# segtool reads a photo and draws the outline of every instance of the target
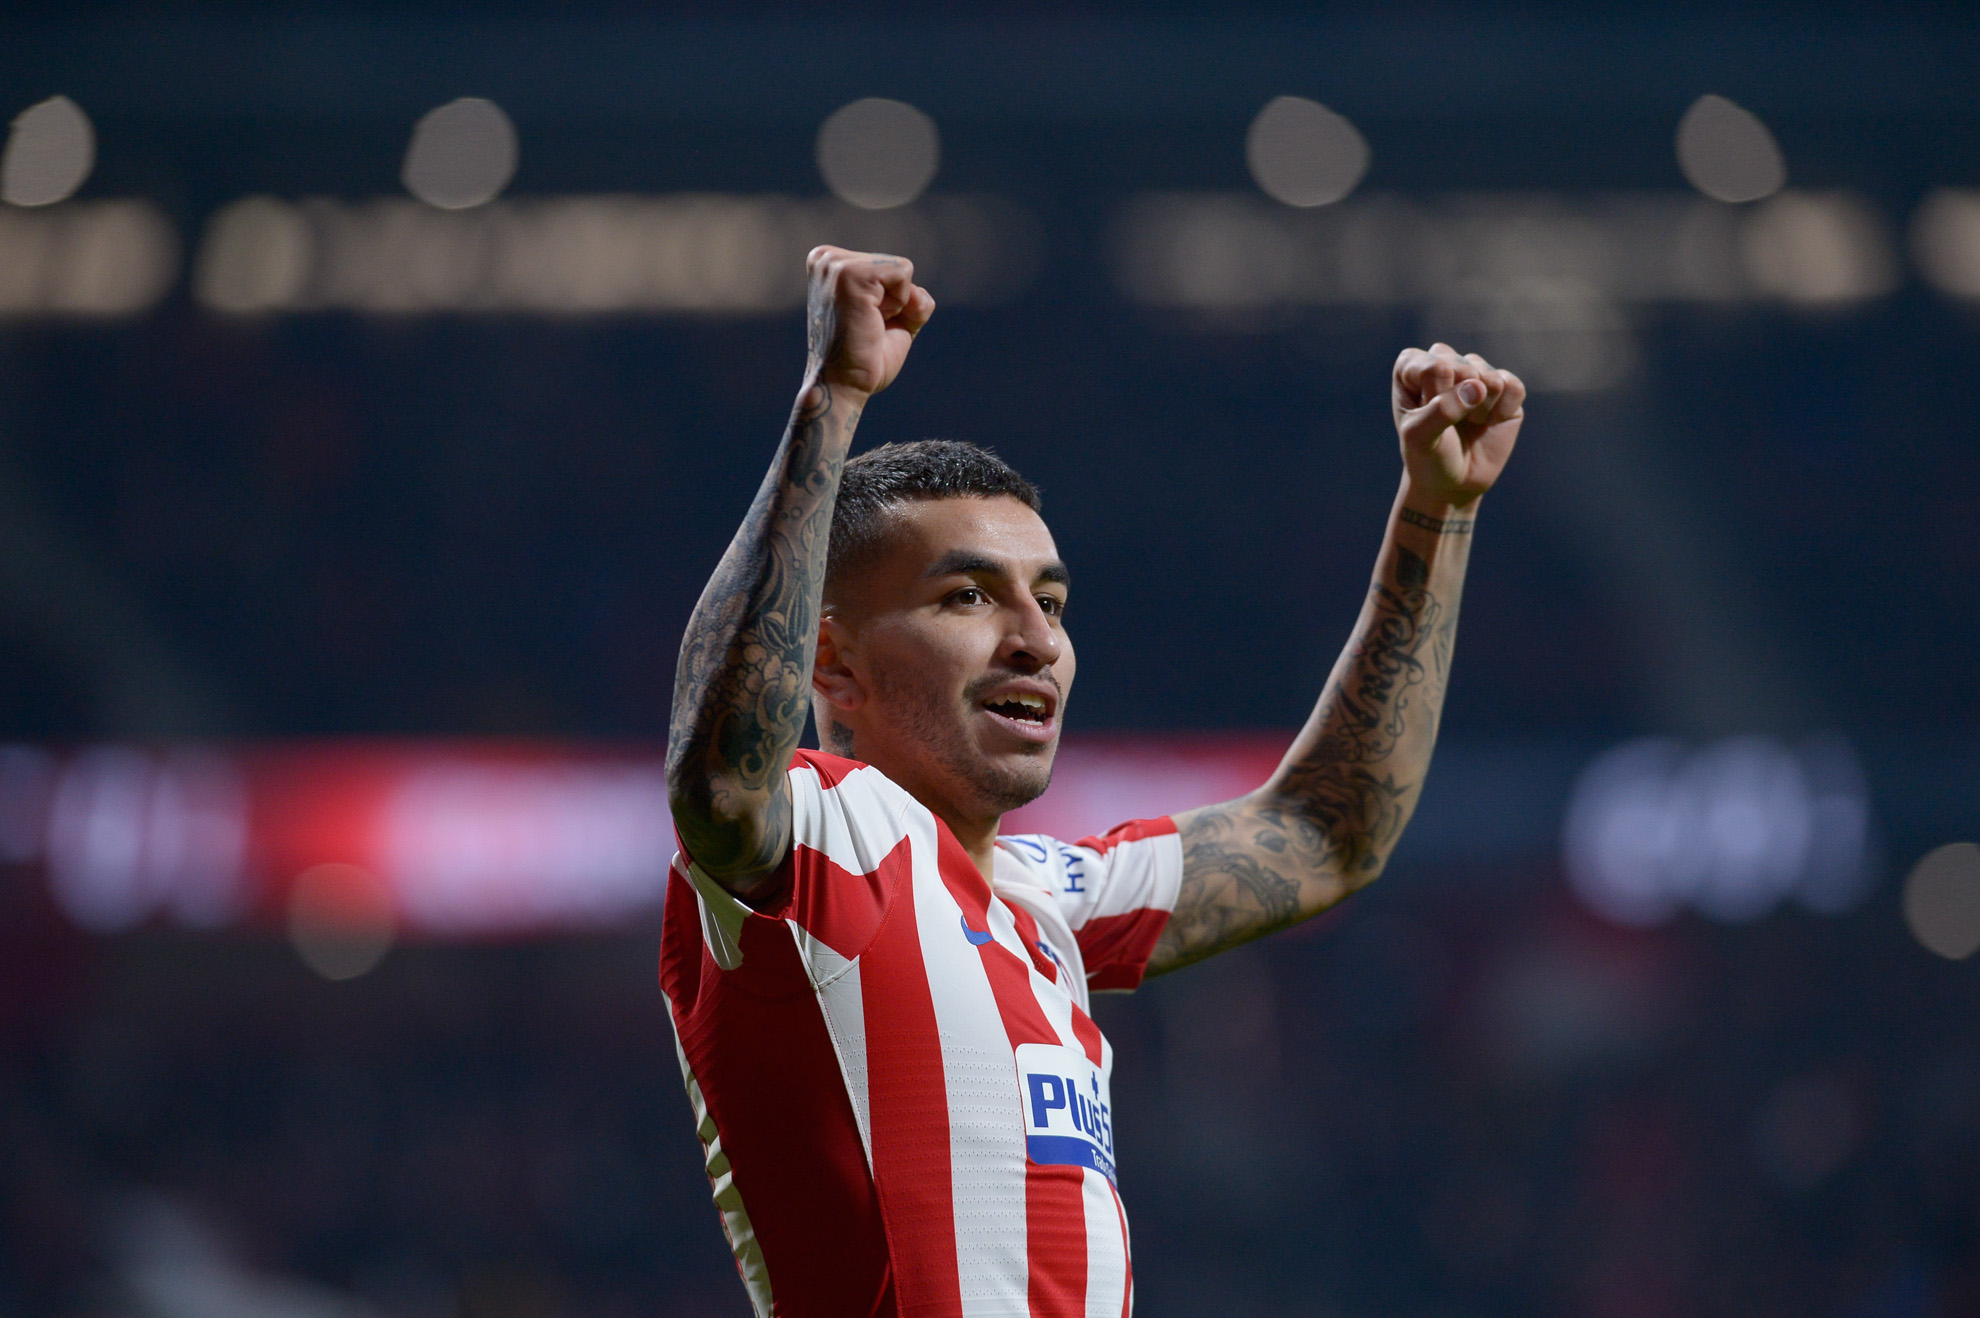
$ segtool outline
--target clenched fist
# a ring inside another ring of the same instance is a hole
[[[853,252],[830,246],[813,248],[807,259],[809,379],[872,394],[884,389],[896,378],[915,336],[932,315],[936,303],[929,292],[914,284],[912,262],[892,255]]]
[[[1455,505],[1468,504],[1488,490],[1497,479],[1513,447],[1523,420],[1524,384],[1512,372],[1494,368],[1477,354],[1460,355],[1445,343],[1435,343],[1429,350],[1407,349],[1398,357],[1392,377],[1392,404],[1406,468],[1413,488],[1422,495]]]

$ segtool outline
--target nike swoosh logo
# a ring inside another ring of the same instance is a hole
[[[977,946],[981,946],[991,942],[993,935],[988,931],[978,931],[973,929],[968,925],[966,915],[959,917],[965,937],[970,944]]]

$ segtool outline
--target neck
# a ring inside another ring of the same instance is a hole
[[[1002,816],[991,816],[987,820],[965,818],[946,807],[923,800],[923,804],[945,823],[988,883],[992,877],[995,843]]]
[[[876,764],[878,768],[945,824],[988,883],[992,876],[995,842],[1001,821],[1001,812],[979,817],[946,798],[944,793],[936,789],[939,780],[929,781],[905,766],[886,768]],[[851,758],[862,758],[855,753]]]
[[[976,817],[948,800],[936,788],[938,781],[924,778],[908,763],[894,763],[889,768],[863,755],[851,729],[833,719],[827,744],[833,753],[873,765],[904,789],[946,825],[987,882],[992,879],[995,844],[1001,822],[1001,812]]]

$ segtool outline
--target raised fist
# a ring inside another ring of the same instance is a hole
[[[853,252],[830,246],[813,248],[807,259],[809,376],[817,381],[873,394],[885,389],[897,376],[914,336],[932,315],[935,304],[928,291],[914,284],[912,262],[890,255]]]
[[[1392,381],[1392,404],[1404,461],[1415,490],[1453,504],[1465,505],[1484,493],[1497,479],[1513,447],[1523,420],[1524,384],[1512,372],[1494,368],[1477,354],[1460,355],[1445,343],[1434,343],[1429,350],[1407,349],[1397,358]]]

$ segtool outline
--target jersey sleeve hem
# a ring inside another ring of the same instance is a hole
[[[1123,992],[1137,988],[1180,895],[1182,854],[1179,832],[1172,817],[1163,816],[1126,822],[1100,836],[1082,839],[1076,846],[1100,864],[1104,877],[1095,891],[1081,903],[1084,908],[1074,926],[1088,971],[1087,984],[1090,991]]]
[[[1148,964],[1170,917],[1170,911],[1154,908],[1145,908],[1122,915],[1100,917],[1089,922],[1082,934],[1084,944],[1093,950],[1088,959],[1097,965],[1087,976],[1088,990],[1096,992],[1129,992],[1138,988],[1145,978]]]

